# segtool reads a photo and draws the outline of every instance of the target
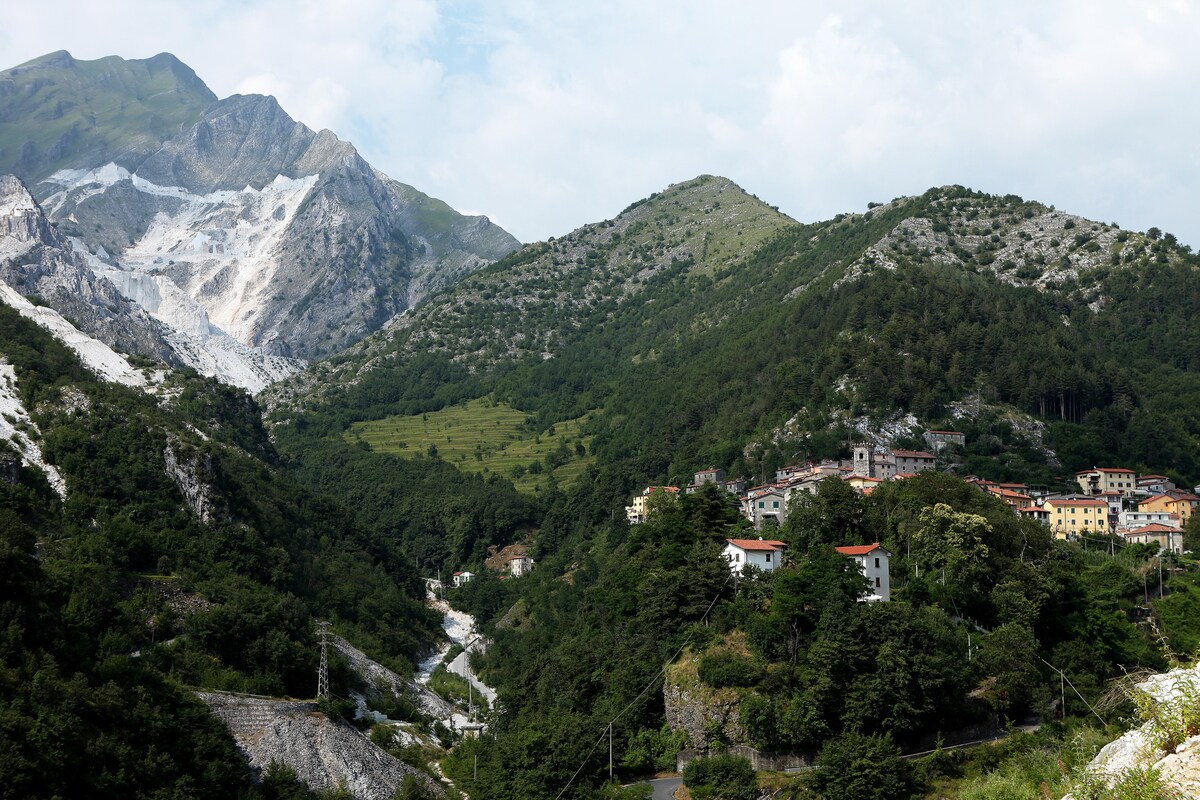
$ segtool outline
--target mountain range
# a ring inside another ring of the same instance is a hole
[[[1148,554],[1082,552],[962,481],[932,472],[861,497],[837,480],[817,492],[785,532],[797,570],[741,591],[719,557],[723,536],[750,534],[731,499],[715,491],[686,495],[645,525],[629,527],[620,509],[649,483],[679,485],[702,467],[760,481],[786,463],[843,456],[860,440],[917,448],[926,428],[950,426],[966,435],[951,470],[1066,489],[1074,469],[1117,464],[1193,486],[1200,478],[1200,258],[1161,230],[1130,231],[1018,197],[944,185],[820,222],[797,222],[723,176],[692,177],[559,237],[523,246],[483,217],[468,217],[372,168],[350,144],[291,119],[270,96],[217,97],[174,56],[80,61],[61,51],[0,73],[0,194],[0,722],[11,750],[0,771],[13,796],[310,796],[282,771],[255,788],[228,734],[195,700],[193,688],[301,698],[311,693],[320,650],[317,619],[404,679],[440,634],[421,578],[471,569],[480,575],[451,600],[476,616],[495,645],[481,665],[504,707],[487,736],[459,744],[445,770],[473,797],[539,798],[582,775],[570,797],[596,797],[605,772],[586,750],[606,727],[626,775],[673,766],[678,747],[654,684],[668,661],[712,688],[762,691],[743,708],[750,738],[773,747],[822,746],[837,732],[896,735],[910,742],[974,718],[973,687],[1005,714],[1031,710],[1060,679],[1036,659],[1068,672],[1091,702],[1122,668],[1155,667],[1196,647],[1194,576],[1169,574],[1166,600],[1150,600]],[[812,545],[878,542],[896,551],[896,604],[859,604],[853,584],[826,592],[845,560]],[[500,548],[519,543],[537,563],[530,576],[500,581],[483,567]],[[908,545],[946,563],[940,581],[910,579]],[[335,654],[330,679],[341,699],[369,690]],[[444,736],[400,692],[387,711]],[[378,736],[379,744],[421,767],[430,750]],[[936,547],[943,522],[972,549],[966,556]],[[977,662],[961,657],[968,624],[984,643]],[[354,717],[353,705],[326,697],[322,712]],[[1159,615],[1153,638],[1143,630],[1142,602]],[[924,708],[877,706],[883,694]]]
[[[63,244],[171,331],[176,358],[186,364],[252,390],[357,341],[426,296],[517,247],[515,239],[483,217],[468,217],[371,167],[350,144],[328,131],[315,132],[288,116],[271,97],[252,95],[218,99],[189,68],[167,53],[145,60],[103,59],[82,62],[61,51],[0,73],[0,172],[12,172],[24,181]]]

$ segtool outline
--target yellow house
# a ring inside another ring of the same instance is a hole
[[[1140,502],[1137,509],[1141,512],[1155,512],[1179,514],[1180,526],[1186,526],[1190,518],[1200,507],[1200,497],[1187,493],[1179,493],[1174,496],[1170,494],[1160,494]]]
[[[878,478],[873,478],[856,474],[852,474],[844,478],[845,482],[860,492],[864,492],[867,488],[873,488],[884,480]]]
[[[657,487],[649,486],[640,495],[633,497],[633,505],[625,507],[628,521],[632,525],[645,523],[649,515],[649,506],[648,502],[653,493],[661,491],[677,495],[679,488],[672,486]]]
[[[1050,514],[1049,522],[1051,529],[1058,538],[1066,538],[1067,534],[1077,534],[1087,531],[1104,533],[1108,531],[1108,505],[1105,501],[1088,499],[1051,499],[1046,501],[1044,507]]]
[[[1020,492],[1015,491],[999,487],[988,487],[987,491],[1007,505],[1017,510],[1028,508],[1033,505],[1033,501],[1031,497]]]

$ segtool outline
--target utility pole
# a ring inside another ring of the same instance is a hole
[[[328,664],[328,636],[330,624],[328,621],[319,621],[317,625],[320,641],[320,655],[317,696],[320,700],[328,697],[330,693],[329,687]]]

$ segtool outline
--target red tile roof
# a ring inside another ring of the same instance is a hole
[[[1075,474],[1080,475],[1094,472],[1109,473],[1127,473],[1134,474],[1134,470],[1123,468],[1096,468],[1080,471]]]
[[[1046,505],[1053,505],[1057,507],[1108,507],[1106,502],[1099,500],[1088,500],[1084,499],[1078,500],[1056,499],[1046,500]]]
[[[1151,523],[1144,526],[1128,531],[1128,535],[1148,533],[1183,533],[1182,529],[1177,527],[1165,525],[1158,523]]]
[[[836,551],[847,556],[858,556],[865,555],[877,549],[881,549],[887,552],[885,548],[883,548],[881,544],[877,542],[872,544],[859,546],[851,546],[835,547]]]

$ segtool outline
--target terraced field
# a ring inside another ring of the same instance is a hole
[[[580,434],[585,417],[560,423],[538,435],[526,427],[526,414],[507,405],[479,399],[461,405],[426,414],[394,417],[354,424],[344,435],[350,443],[366,442],[374,450],[404,457],[434,454],[466,471],[487,474],[495,473],[512,480],[519,490],[527,492],[543,491],[548,487],[550,475],[564,488],[577,480],[593,459],[586,453],[591,439]]]

